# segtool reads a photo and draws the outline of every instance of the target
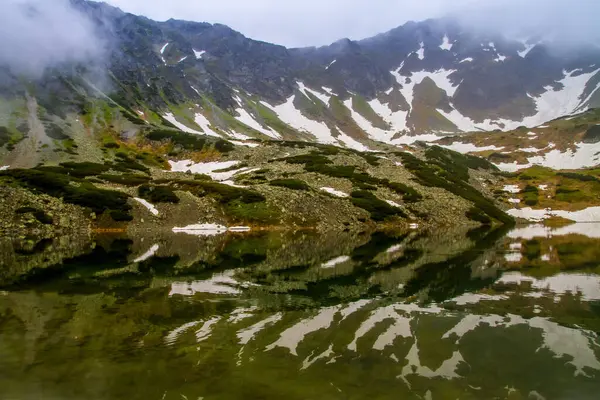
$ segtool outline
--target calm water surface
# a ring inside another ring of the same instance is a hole
[[[137,234],[132,236],[104,235],[88,238],[61,237],[32,243],[0,238],[0,399],[10,399],[566,399],[599,399],[600,383],[600,225],[584,224],[561,228],[523,227],[511,231],[451,230],[428,233],[338,233],[324,236],[308,232],[280,232],[199,236],[167,233]]]

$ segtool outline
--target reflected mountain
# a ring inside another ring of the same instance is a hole
[[[324,236],[311,231],[230,233],[212,236],[164,233],[130,236],[100,235],[80,247],[35,266],[52,244],[28,247],[40,251],[28,254],[15,244],[4,248],[10,262],[0,294],[0,383],[7,398],[114,399],[169,399],[390,398],[501,398],[596,398],[600,387],[600,275],[596,255],[600,237],[581,233],[592,226],[555,230],[529,226],[510,231],[449,229],[434,232],[347,232]]]

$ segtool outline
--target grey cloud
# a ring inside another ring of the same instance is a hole
[[[107,0],[112,4],[120,7],[127,11],[142,14],[155,19],[164,20],[172,18],[224,23],[252,38],[290,46],[325,45],[344,37],[360,39],[380,33],[400,25],[410,20],[420,20],[448,15],[453,15],[475,29],[505,33],[510,35],[540,33],[569,44],[591,39],[596,41],[600,35],[597,20],[600,13],[600,1],[596,0],[380,0],[208,0],[199,1],[179,0]]]
[[[87,62],[101,59],[104,53],[104,43],[95,33],[93,24],[87,17],[73,8],[68,0],[5,0],[0,15],[0,64],[9,66],[15,73],[33,76],[38,76],[43,73],[46,68],[58,65],[65,62]]]
[[[597,21],[600,14],[600,0],[490,0],[476,6],[462,9],[453,13],[465,25],[481,31],[490,31],[503,34],[513,38],[521,38],[538,35],[542,38],[562,47],[593,43],[597,45],[600,39],[600,26]]]
[[[424,0],[288,0],[206,0],[202,1],[172,0],[165,2],[158,0],[108,0],[109,3],[120,7],[125,11],[142,14],[151,18],[161,20],[173,18],[225,24],[252,38],[293,47],[320,45],[325,45],[342,38],[360,39],[374,35],[398,26],[410,20],[418,20],[441,16],[457,7],[481,0]]]

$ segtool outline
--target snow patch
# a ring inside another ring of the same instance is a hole
[[[338,265],[346,262],[352,259],[348,256],[341,256],[333,259],[321,265],[321,268],[333,268]]]
[[[340,198],[345,198],[349,197],[349,195],[343,192],[337,190],[333,188],[327,187],[323,187],[319,189]]]
[[[531,44],[523,43],[525,46],[525,50],[519,51],[518,50],[518,55],[523,58],[525,58],[527,55],[537,44]]]
[[[230,140],[230,142],[236,145],[254,148],[261,146],[257,143],[250,142],[246,142],[240,141]]]
[[[393,207],[400,208],[401,208],[403,207],[399,204],[391,200],[385,200],[386,202],[387,203]]]
[[[583,299],[587,301],[600,300],[600,276],[595,275],[578,273],[572,274],[562,273],[549,277],[538,279],[524,275],[519,272],[508,272],[503,274],[497,282],[505,284],[512,283],[530,282],[533,288],[541,290],[547,290],[560,295],[568,293],[576,294],[581,293]]]
[[[464,59],[459,62],[460,63],[468,62],[472,62],[475,60],[471,57],[468,57]]]
[[[221,136],[210,128],[210,122],[204,115],[200,113],[196,113],[195,116],[195,123],[199,126],[200,126],[204,133],[207,135],[220,138]]]
[[[225,172],[214,172],[223,169],[228,169],[240,163],[237,161],[214,162],[200,163],[195,163],[190,160],[182,160],[180,161],[169,161],[171,168],[171,172],[185,172],[190,171],[193,173],[209,175],[213,180],[220,181],[225,181],[240,173],[245,172],[247,173],[251,171],[249,168],[242,168]]]
[[[205,50],[197,51],[198,50],[193,50],[194,54],[197,60],[198,59],[202,59],[202,57],[206,52]]]
[[[386,105],[382,104],[379,99],[374,99],[368,102],[373,110],[387,122],[391,127],[390,131],[394,133],[407,130],[407,122],[408,112],[401,110],[394,112]]]
[[[508,214],[514,217],[526,219],[531,221],[538,222],[553,217],[559,217],[576,222],[600,222],[600,207],[589,207],[583,210],[576,211],[553,210],[549,208],[536,210],[528,207],[527,208],[513,209],[507,211]]]
[[[337,141],[333,137],[329,128],[325,123],[313,120],[306,117],[294,106],[295,95],[293,95],[284,103],[274,107],[262,102],[261,103],[273,110],[277,115],[279,119],[295,129],[309,134],[315,137],[318,142],[324,144],[337,144]]]
[[[521,261],[522,259],[523,258],[521,253],[514,252],[512,253],[506,253],[504,257],[507,262],[513,263],[517,263]]]
[[[340,307],[340,306],[322,308],[317,315],[303,320],[294,325],[283,332],[278,340],[265,348],[265,351],[270,351],[277,347],[287,348],[291,354],[297,356],[297,348],[307,335],[316,331],[329,328],[334,321],[334,318]]]
[[[297,86],[298,84],[299,89],[306,97],[310,99],[309,93],[320,100],[327,106],[328,106],[330,100],[330,96],[320,93],[307,87],[301,82],[296,82]]]
[[[168,113],[163,116],[165,120],[166,120],[175,126],[182,131],[188,133],[190,133],[202,135],[203,133],[190,128],[176,120],[175,116],[171,113]]]
[[[519,185],[506,185],[502,188],[504,192],[516,194],[521,192]]]
[[[11,167],[8,165],[4,166],[2,166],[0,167],[0,171],[4,171],[9,169]]]
[[[240,290],[236,287],[240,284],[232,278],[233,271],[228,271],[227,273],[215,274],[209,279],[199,281],[183,282],[176,282],[172,283],[169,296],[178,295],[187,296],[191,296],[197,293],[224,294],[239,294]]]
[[[547,91],[538,96],[533,98],[536,104],[537,113],[533,116],[527,117],[521,122],[516,122],[517,126],[512,127],[514,130],[518,125],[533,126],[538,126],[548,121],[560,116],[568,115],[576,111],[581,104],[582,100],[581,98],[588,82],[600,69],[574,77],[574,71],[567,73],[565,71],[565,77],[556,83],[562,84],[563,88],[556,90],[549,86],[547,87]]]
[[[498,147],[494,145],[479,147],[471,143],[454,142],[449,145],[439,145],[442,147],[462,153],[466,153],[486,151],[491,150],[503,150],[505,147]]]
[[[338,135],[337,139],[339,143],[340,142],[344,144],[348,148],[363,152],[367,152],[371,151],[369,148],[342,132]]]
[[[158,216],[159,214],[159,212],[154,205],[143,199],[139,198],[134,198],[134,200],[138,202],[148,209],[153,215]]]
[[[238,342],[243,345],[247,344],[254,339],[259,332],[269,325],[273,325],[282,319],[283,315],[282,313],[278,313],[269,317],[264,320],[260,321],[249,327],[242,330],[237,333]]]
[[[512,230],[508,235],[508,237],[516,239],[525,239],[529,240],[538,237],[543,237],[548,238],[556,236],[564,236],[573,234],[586,236],[592,238],[596,238],[600,239],[600,223],[576,223],[567,226],[556,228],[548,227],[541,224],[534,225],[530,225]]]
[[[140,256],[136,258],[133,262],[136,263],[142,262],[152,257],[157,252],[159,248],[159,244],[155,244],[146,252]]]
[[[373,139],[377,141],[386,142],[390,141],[394,134],[393,132],[384,130],[373,126],[372,123],[365,118],[359,113],[355,111],[352,107],[352,99],[348,99],[343,103],[350,111],[352,117],[359,127],[369,135]]]
[[[214,236],[226,233],[228,229],[225,226],[216,224],[195,224],[184,227],[175,227],[171,230],[175,233],[184,233],[197,236]]]
[[[424,55],[425,48],[424,47],[424,43],[422,42],[420,42],[420,48],[416,53],[419,59],[422,60],[425,58]]]
[[[443,50],[448,50],[448,51],[452,49],[453,45],[452,42],[451,44],[447,35],[444,35],[442,44],[438,47]]]
[[[248,113],[245,109],[240,107],[235,110],[239,116],[234,117],[242,123],[272,138],[276,139],[280,139],[281,137],[277,132],[271,129],[266,129]]]
[[[325,69],[327,70],[337,62],[337,59],[336,59],[332,61]]]
[[[539,165],[559,170],[564,169],[579,169],[596,166],[600,163],[600,143],[575,143],[575,150],[569,149],[563,153],[557,149],[552,150],[544,154],[527,158],[527,164],[518,164],[516,161],[512,163],[499,163],[495,165],[502,170],[509,172],[513,172],[530,167],[534,165]],[[549,144],[548,148],[553,148],[552,144]]]
[[[482,301],[492,301],[505,300],[509,297],[502,295],[492,295],[473,293],[464,293],[464,294],[446,301],[447,302],[454,302],[458,305],[476,304]]]

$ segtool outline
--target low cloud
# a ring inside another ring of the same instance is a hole
[[[600,43],[600,26],[597,19],[600,14],[600,1],[592,0],[490,0],[486,1],[475,1],[471,5],[452,12],[452,15],[458,19],[466,26],[486,32],[499,33],[512,38],[524,38],[536,36],[560,46],[596,45]]]
[[[375,0],[251,0],[206,0],[200,1],[178,0],[106,0],[111,4],[121,7],[125,10],[160,20],[172,18],[224,23],[250,37],[288,46],[324,45],[345,37],[361,39],[381,33],[412,20],[416,21],[450,15],[459,18],[466,26],[511,36],[539,34],[567,44],[588,42],[600,39],[600,29],[597,21],[600,14],[600,0]]]
[[[0,17],[0,65],[8,66],[14,74],[32,77],[40,77],[48,67],[55,67],[65,63],[86,63],[102,61],[105,51],[104,41],[96,34],[93,22],[85,15],[74,8],[68,0],[4,0]]]

